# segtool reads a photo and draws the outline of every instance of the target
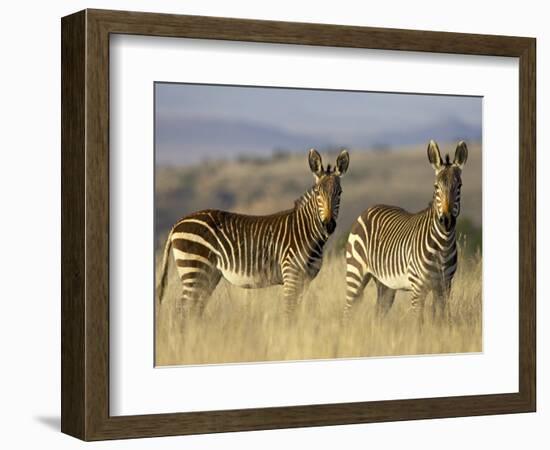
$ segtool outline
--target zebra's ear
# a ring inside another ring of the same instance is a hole
[[[427,151],[429,161],[436,172],[440,171],[442,164],[442,160],[439,148],[437,144],[434,140],[430,140]]]
[[[468,154],[468,150],[465,142],[464,141],[460,141],[457,146],[454,159],[453,164],[461,169],[462,169],[467,160]]]
[[[342,150],[337,159],[336,164],[336,174],[339,176],[343,176],[346,172],[348,168],[349,164],[349,155],[348,151],[344,149],[345,150]]]
[[[320,177],[324,172],[324,168],[323,168],[321,155],[314,149],[312,148],[309,152],[309,165],[312,172],[316,177]]]

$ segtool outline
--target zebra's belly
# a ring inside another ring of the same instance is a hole
[[[407,273],[402,274],[398,274],[393,276],[376,276],[377,279],[389,288],[397,290],[411,290],[411,285]]]
[[[275,275],[270,277],[263,274],[250,274],[250,275],[238,273],[234,271],[228,270],[222,270],[222,274],[227,281],[236,286],[247,288],[259,288],[271,286],[275,284],[281,284],[282,280],[277,280]]]

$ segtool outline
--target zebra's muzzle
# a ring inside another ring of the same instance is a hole
[[[332,234],[334,231],[336,227],[336,223],[335,219],[331,218],[325,225],[326,229],[329,234]]]
[[[443,225],[446,231],[450,231],[454,224],[453,221],[454,223],[453,217],[449,214],[444,214],[439,217],[439,221],[441,225]]]

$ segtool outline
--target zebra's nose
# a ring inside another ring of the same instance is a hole
[[[336,222],[334,219],[330,219],[330,220],[326,225],[326,229],[329,234],[332,234],[334,231],[336,227]]]
[[[446,230],[450,230],[452,223],[452,219],[450,215],[448,214],[444,214],[439,218],[440,224],[441,222],[444,226]]]

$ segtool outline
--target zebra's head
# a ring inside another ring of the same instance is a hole
[[[336,161],[336,166],[332,169],[329,163],[326,169],[323,167],[321,155],[314,149],[309,150],[309,164],[312,172],[315,178],[315,184],[313,191],[316,197],[317,209],[321,221],[330,235],[334,232],[339,209],[340,199],[342,191],[340,183],[340,179],[345,173],[349,165],[349,154],[346,150],[342,150]]]
[[[462,169],[467,160],[468,152],[465,142],[461,141],[457,145],[453,162],[451,162],[448,154],[442,159],[437,143],[431,139],[427,150],[428,158],[435,171],[434,196],[433,205],[435,208],[439,222],[449,231],[455,226],[457,218],[460,212],[460,195],[462,183],[461,177]]]

